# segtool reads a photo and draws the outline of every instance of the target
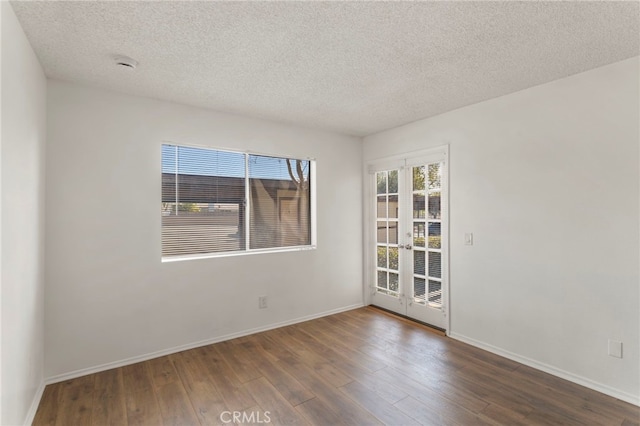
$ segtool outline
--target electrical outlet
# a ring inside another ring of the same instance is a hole
[[[623,357],[622,348],[622,342],[618,341],[610,340],[608,342],[608,355],[614,357],[618,358],[622,358]]]
[[[260,296],[259,299],[259,309],[266,309],[267,307],[267,296]]]

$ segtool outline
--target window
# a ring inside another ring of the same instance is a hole
[[[163,144],[162,149],[162,258],[190,257],[220,253],[237,253],[250,251],[308,247],[313,245],[312,230],[312,168],[315,164],[311,160],[269,156]]]

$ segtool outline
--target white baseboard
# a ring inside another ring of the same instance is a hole
[[[552,366],[502,349],[494,346],[468,337],[454,332],[448,334],[449,337],[498,355],[547,373],[602,393],[640,407],[640,396],[631,394],[594,381]]]
[[[352,305],[298,318],[242,331],[183,345],[125,359],[78,370],[49,377],[45,379],[45,384],[52,384],[107,370],[137,363],[155,358],[172,354],[191,349],[208,345],[269,330],[299,323],[322,317],[363,307],[365,305],[360,303]]]
[[[33,423],[38,408],[46,385],[44,379],[38,387],[35,394],[30,407],[27,414],[24,424],[25,426],[29,426]]]

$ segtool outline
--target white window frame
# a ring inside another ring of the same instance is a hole
[[[208,150],[215,150],[245,155],[245,202],[248,210],[245,216],[245,231],[246,245],[244,250],[183,255],[167,256],[161,256],[161,263],[178,262],[188,260],[195,260],[249,255],[267,253],[278,253],[313,250],[317,249],[317,207],[316,184],[316,158],[260,152],[246,150],[241,150],[218,147],[188,144],[178,143],[164,140],[159,146],[167,145]],[[282,247],[255,249],[249,248],[250,218],[249,176],[248,160],[250,155],[263,156],[286,159],[309,161],[310,221],[310,244],[306,245]],[[159,175],[160,200],[162,197],[162,167]],[[160,213],[160,236],[162,231],[162,212]],[[160,243],[159,250],[162,254],[162,237]]]

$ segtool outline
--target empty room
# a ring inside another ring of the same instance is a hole
[[[157,1],[1,1],[0,273],[0,425],[224,425],[228,424],[363,425],[640,425],[640,2],[611,2]]]

